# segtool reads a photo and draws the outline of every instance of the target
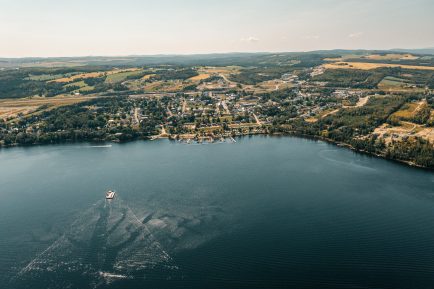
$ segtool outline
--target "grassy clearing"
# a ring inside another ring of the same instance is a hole
[[[176,80],[172,80],[170,81],[157,81],[150,83],[146,84],[143,88],[145,91],[150,92],[158,92],[156,91],[165,92],[177,92],[183,90],[184,88],[187,84],[183,83],[182,81]]]
[[[240,72],[241,68],[237,66],[227,66],[225,67],[204,67],[200,69],[200,73],[213,74],[221,74],[223,75],[236,74]]]
[[[89,72],[91,73],[87,73],[79,74],[67,77],[64,77],[50,81],[51,82],[63,83],[67,83],[75,81],[77,79],[94,78],[103,76],[106,73],[104,72]]]
[[[94,90],[94,87],[92,86],[85,86],[83,87],[82,87],[79,89],[73,92],[85,92]]]
[[[112,74],[108,75],[105,81],[107,83],[117,83],[125,81],[129,76],[135,76],[140,74],[144,71],[140,70],[135,70],[133,71],[126,71]]]
[[[354,59],[361,58],[365,55],[350,54],[349,55],[345,55],[340,57],[334,58],[325,58],[324,61],[334,62],[345,61],[349,59]]]
[[[82,79],[81,81],[79,81],[67,84],[65,87],[75,86],[80,87],[77,89],[73,91],[75,92],[81,92],[90,91],[94,89],[94,87],[92,86],[87,85]]]
[[[387,88],[391,87],[394,88],[399,87],[403,87],[408,84],[406,80],[387,76],[389,77],[386,77],[378,84],[379,88],[384,87],[382,88]]]
[[[71,83],[65,85],[64,87],[68,87],[75,86],[82,88],[87,86],[87,84],[82,80],[80,81],[79,81]]]
[[[383,60],[414,60],[419,59],[419,57],[409,54],[389,53],[391,54],[382,54],[384,55],[376,54],[365,55],[357,54],[350,54],[335,58],[327,58],[323,59],[326,61],[333,62],[339,62],[346,61],[350,59],[363,59],[376,60],[380,61]]]
[[[59,74],[55,75],[51,74],[44,74],[40,75],[31,75],[27,78],[28,80],[39,81],[49,81],[57,79],[68,76],[68,77],[72,75],[73,74],[64,74],[66,75]]]
[[[414,103],[407,103],[398,111],[394,113],[391,117],[396,119],[403,120],[409,120],[415,117],[418,111],[424,107],[422,106],[426,106],[426,102],[424,101],[420,101],[422,102]]]
[[[210,74],[204,73],[202,73],[198,75],[190,78],[187,80],[191,81],[196,82],[207,79],[210,77]]]
[[[363,58],[374,60],[415,60],[420,58],[411,54],[387,54],[383,55],[377,54],[371,54],[373,55],[364,56]]]
[[[233,118],[233,116],[229,115],[225,116],[227,115],[219,117],[220,122],[225,122],[225,121],[229,123],[232,122]]]
[[[64,77],[57,79],[51,81],[53,82],[65,83],[72,82],[77,79],[95,78],[104,76],[105,75],[109,76],[111,75],[120,73],[125,72],[135,71],[140,70],[137,68],[132,68],[128,69],[124,69],[120,70],[121,69],[115,69],[115,70],[100,72],[102,71],[96,72],[84,73],[73,75],[68,77]]]
[[[393,92],[423,92],[424,90],[423,88],[417,87],[414,84],[407,80],[388,76],[389,77],[385,77],[378,85],[378,88],[384,91]]]
[[[352,69],[365,70],[369,70],[388,67],[389,68],[394,68],[399,67],[404,69],[421,70],[434,70],[434,67],[430,66],[426,66],[406,65],[396,64],[376,63],[354,62],[336,62],[332,63],[324,64],[325,69]]]
[[[157,74],[146,74],[148,75],[144,75],[142,78],[142,80],[148,80],[152,77],[156,75]]]
[[[313,117],[310,117],[305,119],[304,120],[309,123],[314,123],[318,121],[318,119]]]

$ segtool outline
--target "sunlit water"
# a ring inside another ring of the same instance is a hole
[[[232,144],[188,145],[165,140],[96,146],[84,144],[5,149],[0,151],[0,288],[232,288],[434,288],[434,177],[433,173],[362,155],[321,142],[289,137],[245,137]],[[107,189],[115,189],[119,195],[114,201],[105,201],[104,194]]]

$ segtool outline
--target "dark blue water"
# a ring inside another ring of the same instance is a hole
[[[254,137],[240,139],[234,144],[186,145],[168,141],[138,142],[101,147],[83,144],[9,149],[0,151],[0,280],[1,288],[301,288],[434,288],[434,177],[433,173],[362,155],[321,142],[289,137]],[[103,200],[106,189],[118,190],[118,198],[110,202]]]

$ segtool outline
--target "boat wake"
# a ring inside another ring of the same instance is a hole
[[[318,156],[323,159],[331,163],[342,166],[345,166],[353,170],[357,170],[361,171],[362,170],[366,171],[375,172],[377,171],[377,169],[364,165],[360,162],[356,162],[352,161],[353,162],[348,162],[342,161],[335,157],[334,157],[333,153],[340,151],[337,149],[324,149],[320,151],[319,150]]]
[[[141,222],[127,204],[118,198],[116,202],[100,201],[78,217],[69,230],[25,266],[11,282],[18,288],[25,288],[23,284],[44,284],[43,288],[69,288],[73,285],[78,288],[101,288],[120,280],[131,280],[137,278],[142,278],[148,272],[154,271],[163,272],[164,276],[172,276],[178,272],[178,266],[153,234],[154,227],[145,222]]]

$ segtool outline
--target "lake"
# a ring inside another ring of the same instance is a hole
[[[166,140],[107,145],[79,144],[0,149],[0,283],[3,288],[81,288],[403,288],[434,288],[434,173],[363,155],[325,143],[300,138],[258,136],[239,138],[236,143],[189,145]],[[117,190],[117,197],[110,202],[104,198],[107,189]]]

